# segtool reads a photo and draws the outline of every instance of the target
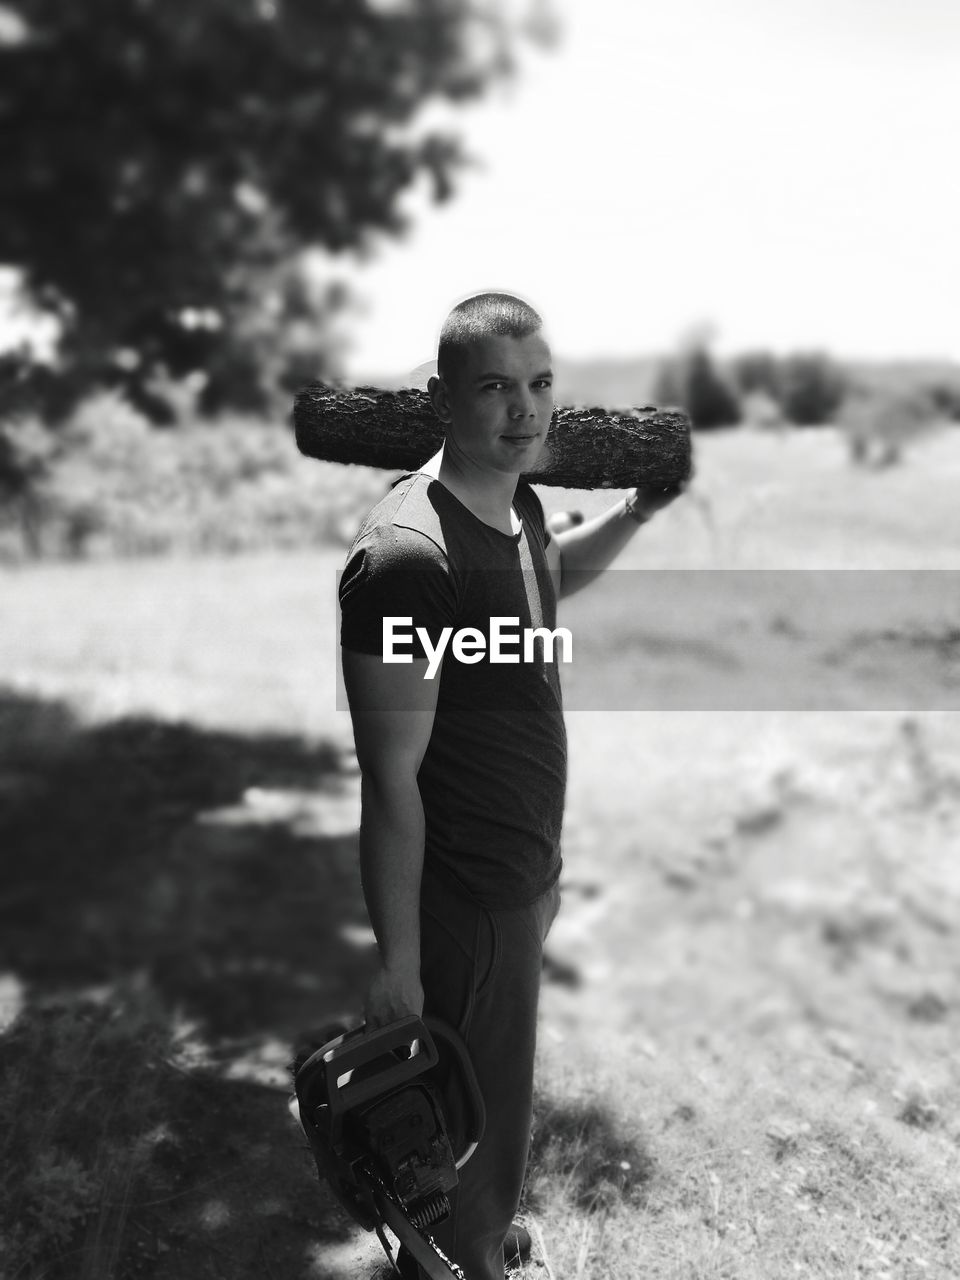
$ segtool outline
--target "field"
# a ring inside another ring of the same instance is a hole
[[[703,436],[694,490],[635,539],[609,589],[572,599],[564,621],[591,641],[569,678],[571,773],[565,832],[564,908],[547,944],[534,1145],[524,1207],[536,1244],[525,1274],[551,1280],[785,1280],[789,1277],[947,1280],[960,1274],[960,762],[960,502],[960,431],[919,441],[897,468],[857,471],[832,431]],[[7,869],[0,900],[0,1149],[5,1220],[0,1220],[0,1276],[341,1280],[383,1273],[375,1239],[352,1231],[320,1189],[285,1107],[290,1046],[306,1030],[355,1013],[372,952],[355,867],[358,783],[347,714],[335,710],[335,576],[342,548],[21,568],[0,576],[0,833]],[[601,509],[610,497],[541,491],[548,510]],[[830,584],[835,609],[818,612],[816,589],[797,602],[795,583]],[[864,583],[872,573],[869,608],[836,583]]]

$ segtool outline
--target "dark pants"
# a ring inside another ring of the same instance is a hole
[[[543,942],[559,908],[560,894],[556,885],[529,907],[494,911],[480,907],[425,870],[421,898],[421,976],[425,994],[425,1013],[444,1019],[458,1031],[466,1044],[486,1107],[486,1129],[477,1150],[460,1171],[460,1184],[452,1198],[452,1216],[436,1228],[435,1237],[443,1251],[462,1267],[467,1280],[502,1280],[504,1273],[503,1241],[518,1207],[528,1152],[532,1113],[533,1071]]]

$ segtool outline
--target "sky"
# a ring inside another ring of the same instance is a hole
[[[430,107],[420,123],[444,122],[461,135],[476,164],[461,175],[454,200],[436,207],[419,188],[404,201],[411,229],[403,239],[376,237],[367,260],[318,258],[318,274],[349,283],[357,301],[345,320],[347,377],[402,375],[433,358],[441,319],[458,300],[483,289],[521,293],[541,311],[555,352],[581,359],[660,354],[694,333],[710,333],[718,355],[751,349],[826,350],[845,358],[960,358],[960,163],[960,2],[944,0],[683,0],[498,0],[516,13],[552,7],[561,21],[561,43],[549,52],[521,44],[518,76],[474,105]]]
[[[420,190],[405,202],[412,229],[402,241],[380,239],[368,262],[326,267],[358,293],[347,363],[351,376],[411,370],[432,357],[442,317],[461,298],[490,287],[519,293],[540,309],[555,351],[580,358],[640,355],[668,351],[692,332],[710,331],[716,351],[822,349],[849,358],[960,358],[960,163],[960,5],[951,0],[731,0],[675,0],[657,5],[630,0],[552,0],[563,25],[561,44],[548,54],[524,46],[516,81],[472,106],[427,117],[451,121],[477,160],[450,203],[431,207]]]

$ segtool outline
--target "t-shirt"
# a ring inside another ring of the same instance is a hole
[[[539,643],[532,662],[491,663],[489,650],[472,665],[455,659],[449,646],[439,676],[438,702],[431,737],[418,776],[426,823],[425,864],[483,905],[495,909],[527,905],[556,883],[561,867],[560,840],[566,777],[566,740],[557,657],[548,662]],[[549,539],[539,498],[525,481],[519,480],[513,505],[522,522],[521,535],[505,534],[480,520],[436,479],[417,473],[403,477],[366,519],[352,547],[340,582],[341,644],[346,650],[383,655],[383,617],[411,617],[406,633],[421,625],[435,645],[443,627],[474,628],[489,637],[491,616],[518,618],[518,631],[541,625],[551,631],[556,627],[556,595],[544,552]],[[424,647],[414,642],[401,651],[424,657]],[[523,658],[523,644],[509,650]]]

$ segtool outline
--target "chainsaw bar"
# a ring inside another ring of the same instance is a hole
[[[414,1226],[380,1179],[369,1170],[365,1170],[376,1207],[382,1221],[389,1227],[431,1280],[465,1280],[464,1273],[458,1265],[447,1258],[431,1236],[425,1236]]]

